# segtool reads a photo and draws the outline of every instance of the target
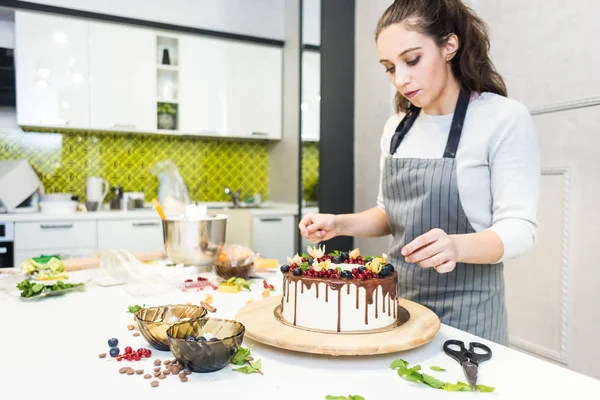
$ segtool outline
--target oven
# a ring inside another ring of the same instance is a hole
[[[14,266],[14,222],[4,222],[0,221],[0,268],[6,268]]]

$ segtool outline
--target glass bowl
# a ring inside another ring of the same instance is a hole
[[[210,318],[187,321],[175,324],[168,329],[167,334],[169,338],[170,350],[178,361],[185,367],[195,372],[203,373],[217,371],[227,366],[242,344],[245,331],[244,325],[237,321],[225,319]],[[191,336],[196,340],[188,340]]]
[[[174,323],[202,318],[207,314],[207,310],[201,306],[189,305],[182,305],[169,305],[145,308],[135,313],[135,318],[142,335],[156,350],[169,351],[169,340],[167,336],[167,331]]]

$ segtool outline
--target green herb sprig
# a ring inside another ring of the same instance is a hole
[[[326,400],[365,400],[365,398],[361,396],[357,395],[341,396],[337,396],[327,395],[326,398]]]
[[[16,288],[21,291],[20,295],[25,298],[29,298],[41,295],[45,293],[50,293],[74,288],[83,287],[85,283],[78,283],[74,284],[68,283],[64,283],[63,281],[59,281],[53,284],[32,283],[31,281],[26,279],[17,284]]]
[[[254,346],[250,346],[249,348],[240,347],[232,359],[230,363],[241,366],[240,368],[234,368],[233,371],[238,372],[245,374],[260,373],[258,374],[264,375],[261,369],[261,360],[255,360],[251,355],[251,348]]]
[[[455,383],[444,382],[430,375],[418,371],[422,370],[420,365],[416,365],[410,368],[408,362],[402,359],[397,359],[391,362],[390,368],[397,371],[398,375],[412,382],[420,382],[436,389],[441,389],[447,391],[472,391],[472,388],[468,384],[459,381]],[[475,390],[481,392],[493,392],[496,388],[483,385],[476,385]],[[445,370],[440,367],[434,366],[429,368],[435,371]]]
[[[132,313],[133,314],[145,308],[145,304],[141,306],[139,305],[128,306],[127,309],[128,309],[128,313]]]

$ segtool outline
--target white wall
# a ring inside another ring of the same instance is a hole
[[[598,156],[600,145],[600,105],[533,116],[540,143],[542,166],[542,193],[540,205],[540,238],[537,248],[525,257],[506,263],[507,295],[511,343],[529,352],[546,357],[577,371],[600,378],[600,349],[597,344],[600,321],[598,297],[600,290],[600,271],[597,266],[597,240],[600,236],[600,210],[597,205],[600,194],[600,161]],[[531,108],[536,108],[600,97],[600,79],[597,74],[600,61],[597,40],[600,30],[597,18],[600,13],[600,3],[593,0],[567,1],[561,0],[501,1],[478,1],[473,5],[490,27],[492,58],[507,84],[509,96],[518,99]]]
[[[303,40],[303,44],[320,45],[321,11],[321,0],[303,0],[302,30]]]
[[[356,0],[355,63],[355,211],[362,211],[375,206],[378,192],[379,176],[380,139],[385,122],[392,114],[392,99],[390,95],[390,83],[378,61],[374,35],[376,25],[379,18],[387,7],[391,4],[391,0]],[[365,254],[378,254],[388,251],[388,238],[357,238],[354,243]]]
[[[88,11],[186,26],[275,39],[283,40],[285,36],[284,29],[284,14],[286,1],[278,0],[114,0],[32,0],[33,2]]]

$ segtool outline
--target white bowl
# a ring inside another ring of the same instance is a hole
[[[76,212],[77,206],[77,201],[41,201],[40,206],[41,212],[46,213],[72,213]]]
[[[43,195],[41,200],[44,202],[70,202],[72,199],[73,194],[71,193],[47,193]]]

